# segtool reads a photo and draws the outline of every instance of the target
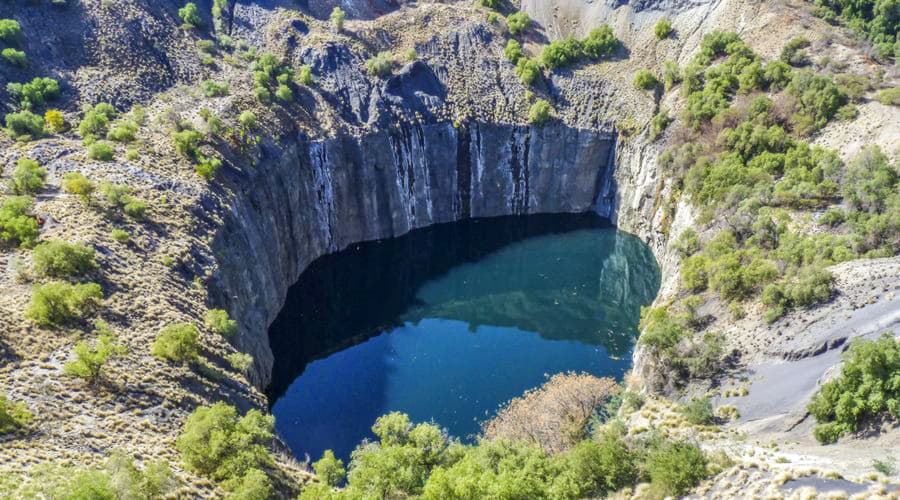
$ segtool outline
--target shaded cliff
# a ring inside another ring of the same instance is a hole
[[[360,137],[347,136],[312,142],[298,136],[261,162],[239,190],[212,246],[221,264],[212,284],[213,301],[225,306],[241,323],[241,334],[236,341],[240,349],[254,355],[256,362],[251,378],[255,385],[265,387],[270,379],[273,360],[266,331],[283,305],[288,289],[311,261],[327,253],[338,251],[353,243],[401,235],[413,229],[468,218],[537,213],[585,212],[594,208],[601,193],[608,197],[612,138],[608,133],[574,129],[558,123],[543,127],[471,123],[457,128],[447,122],[425,125],[404,125]]]

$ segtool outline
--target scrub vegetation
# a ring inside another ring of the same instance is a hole
[[[413,424],[407,415],[395,412],[380,417],[371,428],[378,440],[359,444],[347,466],[328,450],[313,466],[321,482],[303,488],[300,499],[377,498],[421,497],[427,499],[498,498],[589,498],[607,495],[642,482],[649,482],[654,496],[682,495],[707,477],[710,458],[694,443],[651,434],[640,438],[629,437],[620,421],[614,419],[590,427],[591,418],[620,388],[611,380],[571,374],[555,376],[539,390],[513,401],[485,426],[485,433],[476,445],[464,445],[448,437],[435,425],[426,423]],[[335,488],[344,481],[346,468],[346,487]]]

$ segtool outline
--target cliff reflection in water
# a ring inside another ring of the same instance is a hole
[[[506,400],[540,383],[546,373],[573,370],[618,377],[628,368],[641,306],[651,302],[659,287],[658,269],[650,250],[638,238],[616,230],[595,215],[541,215],[473,220],[430,227],[396,239],[364,243],[313,262],[290,291],[283,310],[269,330],[275,359],[273,382],[268,391],[279,430],[295,453],[308,452],[316,458],[323,448],[334,448],[340,456],[366,435],[374,417],[391,410],[405,411],[419,419],[433,419],[461,437],[477,431],[477,420]]]

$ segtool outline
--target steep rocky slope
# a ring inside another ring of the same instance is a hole
[[[694,224],[697,215],[685,200],[671,214],[660,206],[671,188],[656,161],[675,134],[652,140],[646,125],[661,105],[678,112],[685,104],[677,91],[651,96],[631,84],[635,71],[671,60],[687,64],[705,34],[715,29],[737,31],[762,57],[773,58],[788,39],[801,33],[852,70],[873,73],[877,66],[833,28],[794,5],[736,0],[611,2],[523,0],[521,8],[537,21],[526,37],[525,50],[536,54],[541,44],[609,23],[625,47],[608,60],[555,71],[532,90],[522,84],[504,54],[504,23],[489,23],[487,11],[469,2],[344,1],[350,18],[343,33],[333,32],[326,18],[337,1],[237,1],[219,22],[209,16],[211,2],[199,2],[203,30],[179,29],[178,2],[115,1],[0,5],[0,18],[16,18],[23,26],[22,46],[32,62],[23,69],[1,66],[0,84],[51,75],[62,83],[62,96],[50,106],[61,109],[69,123],[77,124],[81,105],[107,101],[124,113],[133,103],[145,106],[148,116],[132,144],[116,147],[116,160],[106,163],[89,158],[78,136],[70,132],[26,143],[0,137],[2,177],[10,178],[16,159],[30,156],[46,168],[48,189],[38,195],[34,212],[42,219],[41,237],[87,242],[97,250],[100,269],[90,277],[102,285],[105,298],[98,316],[110,323],[129,352],[107,367],[108,387],[90,387],[61,373],[76,338],[86,337],[87,323],[56,331],[38,327],[24,316],[32,288],[20,271],[30,251],[0,249],[0,388],[36,414],[35,433],[0,440],[0,469],[17,473],[47,461],[102,462],[110,449],[121,448],[144,459],[166,458],[179,470],[193,495],[220,495],[212,483],[181,470],[174,443],[188,414],[198,406],[223,399],[243,409],[266,407],[260,391],[269,381],[272,359],[266,332],[293,281],[312,259],[358,241],[399,235],[418,227],[467,217],[596,209],[651,244],[665,274],[659,305],[677,296],[679,261],[668,240]],[[835,339],[871,334],[893,324],[896,259],[845,262],[838,269],[838,299],[825,309],[794,312],[770,326],[754,313],[737,322],[721,314],[718,326],[748,361],[734,380],[753,380],[748,398],[722,399],[742,410],[733,431],[801,441],[801,456],[841,455],[811,444],[801,411],[822,373],[838,361]],[[207,309],[224,308],[240,323],[239,334],[230,340],[202,331],[203,370],[155,358],[148,349],[161,327],[178,321],[202,325]],[[896,156],[900,111],[869,101],[854,121],[829,124],[815,139],[850,158],[862,144],[879,144]],[[102,204],[86,206],[59,188],[64,173],[75,171],[130,186],[148,205],[146,220],[133,220]],[[316,83],[294,88],[294,100],[261,104],[255,96],[251,60],[256,52],[272,52],[294,68],[309,64]],[[202,154],[221,159],[224,167],[206,183],[173,147],[173,130],[211,128],[201,108],[222,119],[222,131],[203,140]],[[366,72],[365,60],[386,49],[400,55],[414,47],[417,61],[398,63],[389,77]],[[529,108],[536,96],[553,102],[556,119],[546,126],[527,125]],[[890,450],[898,444],[896,431],[873,441],[843,443],[846,449]],[[254,365],[244,374],[232,368],[224,357],[237,351],[254,355]],[[673,20],[676,36],[657,42],[651,27],[663,15]],[[228,96],[207,97],[198,87],[206,79],[229,82]],[[233,36],[235,48],[202,49],[214,34]],[[828,462],[839,470],[862,474],[860,462],[837,459]],[[282,456],[278,463],[302,483],[307,473]],[[764,387],[784,377],[797,383],[772,396]],[[254,111],[257,124],[251,128],[238,123],[239,113]],[[127,230],[132,238],[125,244],[111,239],[112,228]],[[653,369],[638,351],[635,373]],[[7,112],[14,107],[10,94],[0,93]],[[874,279],[882,293],[869,293]]]

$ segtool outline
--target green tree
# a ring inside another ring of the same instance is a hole
[[[238,331],[237,322],[229,318],[227,311],[220,309],[213,309],[208,311],[205,317],[205,327],[212,332],[227,338],[231,337]]]
[[[29,248],[36,243],[39,234],[37,221],[34,216],[30,213],[33,207],[33,198],[26,196],[10,196],[0,200],[0,243],[11,246],[21,245]]]
[[[332,11],[330,15],[332,26],[335,32],[339,33],[343,31],[344,23],[346,16],[346,12],[337,5]]]
[[[507,18],[507,24],[511,35],[516,36],[522,33],[530,27],[532,21],[528,15],[525,12],[520,11],[510,14]]]
[[[708,476],[707,467],[707,460],[700,448],[695,445],[685,442],[666,441],[659,445],[650,451],[647,457],[646,468],[651,480],[651,484],[655,490],[666,496],[681,496]]]
[[[7,43],[17,43],[21,35],[21,26],[18,21],[11,19],[0,19],[0,40],[1,40]]]
[[[552,108],[549,102],[542,99],[540,99],[533,103],[529,111],[529,123],[537,126],[541,126],[551,119]]]
[[[44,121],[42,117],[26,110],[19,112],[9,113],[5,115],[5,120],[7,132],[13,138],[19,140],[27,141],[39,138],[44,135]]]
[[[96,185],[80,172],[68,172],[63,176],[62,185],[63,192],[77,196],[85,205],[90,204],[92,195],[96,189]]]
[[[73,351],[75,359],[65,364],[64,370],[66,374],[84,379],[91,385],[95,385],[102,379],[104,366],[112,359],[125,352],[124,347],[114,343],[114,339],[108,336],[103,336],[94,343],[82,341],[77,344]]]
[[[317,476],[326,484],[333,487],[338,486],[344,480],[346,473],[343,462],[335,457],[334,453],[330,450],[326,450],[321,459],[312,464]]]
[[[620,42],[614,35],[612,30],[609,26],[604,24],[590,32],[580,45],[581,51],[584,56],[593,59],[599,59],[612,55],[619,46]]]

